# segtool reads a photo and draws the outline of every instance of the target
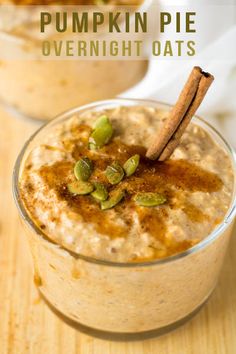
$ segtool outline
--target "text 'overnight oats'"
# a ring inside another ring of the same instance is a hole
[[[159,259],[179,253],[192,247],[209,235],[224,218],[232,199],[233,177],[231,162],[225,152],[208,134],[203,128],[191,122],[184,133],[179,145],[167,161],[151,161],[145,156],[154,133],[161,129],[169,114],[165,109],[137,105],[97,111],[89,111],[80,114],[76,114],[49,133],[40,144],[31,151],[25,163],[20,182],[20,191],[25,207],[33,221],[48,238],[70,250],[80,254],[98,259],[120,262],[139,262]]]

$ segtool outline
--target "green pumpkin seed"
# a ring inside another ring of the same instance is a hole
[[[105,186],[104,185],[104,184],[97,182],[92,183],[94,184],[95,189],[91,194],[96,200],[101,201],[105,201],[108,197],[108,192]]]
[[[85,157],[83,158],[82,158],[78,161],[77,162],[74,167],[74,171],[75,177],[79,180],[83,181],[87,181],[91,175],[93,170],[93,164],[91,160],[89,158]]]
[[[110,209],[117,205],[124,197],[125,195],[125,191],[121,190],[114,190],[110,195],[109,199],[101,202],[101,209],[103,210]]]
[[[94,129],[95,129],[99,128],[105,124],[110,124],[109,119],[106,115],[104,115],[100,116],[95,122],[94,125]]]
[[[135,173],[136,170],[139,164],[140,156],[137,154],[128,159],[123,166],[123,168],[125,172],[128,177]]]
[[[112,137],[113,133],[113,129],[108,117],[104,116],[101,116],[95,123],[95,128],[89,138],[89,148],[93,150],[97,149],[102,147],[108,143]]]
[[[113,185],[117,184],[122,180],[124,176],[124,172],[122,167],[120,166],[118,162],[115,162],[111,164],[113,165],[107,166],[105,173],[106,173],[106,176],[109,182]]]
[[[83,181],[76,181],[67,185],[69,192],[75,195],[86,195],[91,193],[94,189],[94,187],[92,183]]]
[[[138,193],[134,198],[135,201],[138,205],[148,207],[152,207],[164,204],[166,201],[167,200],[165,196],[163,195],[162,194],[149,192],[150,193]]]

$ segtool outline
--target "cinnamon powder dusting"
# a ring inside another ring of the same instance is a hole
[[[199,191],[207,193],[215,192],[221,189],[223,184],[220,178],[215,174],[207,171],[185,160],[169,160],[165,162],[151,161],[145,157],[146,149],[141,146],[129,146],[117,138],[107,145],[95,152],[88,149],[86,140],[82,140],[78,138],[68,143],[73,145],[72,155],[75,160],[85,156],[89,157],[94,163],[94,171],[91,177],[91,181],[100,181],[106,184],[107,189],[110,193],[115,187],[108,184],[104,171],[107,165],[116,159],[121,165],[134,154],[140,154],[140,162],[135,174],[121,181],[118,186],[126,190],[126,195],[123,201],[111,210],[102,211],[99,204],[89,195],[85,196],[73,195],[67,190],[67,184],[74,180],[73,169],[74,163],[70,161],[62,161],[41,167],[38,172],[49,190],[53,189],[57,194],[58,198],[66,203],[68,208],[80,216],[84,222],[92,225],[99,234],[106,235],[111,238],[126,237],[134,225],[134,214],[138,217],[141,233],[148,233],[164,245],[167,250],[165,256],[177,253],[187,249],[197,242],[192,240],[177,241],[166,237],[167,231],[166,222],[168,218],[168,208],[175,209],[181,209],[192,222],[200,223],[209,218],[204,212],[186,200],[182,195]],[[157,192],[165,195],[167,199],[167,204],[154,208],[148,208],[137,206],[131,196],[138,192]],[[24,188],[28,188],[28,194],[30,190],[25,182]],[[26,203],[30,203],[29,194]],[[119,217],[122,223],[116,221]]]

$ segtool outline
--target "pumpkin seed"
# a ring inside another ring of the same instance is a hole
[[[112,165],[107,166],[105,173],[108,180],[112,185],[118,184],[123,178],[124,177],[124,173],[123,169],[118,162],[113,162]]]
[[[83,181],[76,181],[67,185],[69,192],[75,195],[86,195],[91,193],[94,189],[94,187],[92,183]]]
[[[89,138],[89,148],[94,150],[102,147],[107,144],[110,140],[113,134],[113,129],[111,124],[107,116],[101,116],[95,123],[95,128]]]
[[[124,197],[125,195],[125,191],[119,189],[117,190],[112,191],[108,200],[104,201],[101,202],[101,209],[104,210],[110,209],[117,205]]]
[[[105,201],[108,197],[108,192],[104,184],[97,182],[92,183],[94,184],[95,189],[91,194],[96,200],[101,201]]]
[[[134,199],[137,204],[141,206],[150,207],[161,205],[165,203],[167,199],[166,198],[164,195],[157,193],[147,192],[149,193],[139,193],[135,195]]]
[[[110,122],[109,123],[109,118],[105,115],[100,116],[95,122],[94,125],[94,129],[95,129],[99,128],[105,124],[109,124]]]
[[[135,173],[136,170],[139,164],[140,157],[137,153],[136,155],[134,155],[127,160],[123,166],[123,168],[125,172],[128,177]]]
[[[78,161],[76,163],[74,167],[74,171],[75,177],[79,180],[83,181],[87,181],[91,175],[93,170],[93,164],[91,160],[89,158],[85,157],[83,158],[82,158]]]

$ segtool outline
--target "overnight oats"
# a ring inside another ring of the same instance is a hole
[[[20,23],[13,17],[4,21],[0,25],[0,45],[6,52],[13,53],[0,58],[0,99],[6,106],[23,115],[34,119],[47,120],[51,119],[58,114],[71,108],[97,100],[111,98],[127,90],[141,81],[146,75],[148,68],[148,60],[122,60],[116,59],[108,60],[101,58],[97,59],[89,58],[57,59],[44,57],[39,50],[42,38],[39,33],[38,27],[32,19],[32,15],[29,8],[25,7],[27,18],[24,12],[24,7],[20,6],[22,17],[32,21]],[[130,5],[136,11],[146,11],[151,1],[127,0],[107,1],[107,5],[120,7]],[[18,14],[18,5],[40,5],[41,1],[8,1],[0,0],[0,5],[12,4],[12,11],[6,11],[6,16]],[[94,5],[99,4],[99,1],[77,0],[63,4]],[[51,33],[47,39],[51,41],[58,39],[58,33]],[[43,1],[43,5],[51,4],[56,5],[61,1]],[[66,33],[61,35],[63,40],[73,39]],[[103,34],[97,37],[101,42]],[[3,10],[0,17],[4,20]],[[93,40],[97,35],[93,34]]]
[[[208,298],[215,286],[227,247],[233,223],[235,162],[233,153],[218,133],[200,118],[195,117],[186,129],[178,146],[166,161],[147,159],[146,153],[154,134],[162,128],[169,116],[170,107],[156,102],[136,100],[110,100],[91,104],[65,113],[40,129],[26,144],[17,161],[14,173],[15,197],[27,229],[34,262],[35,282],[44,298],[56,312],[78,325],[79,329],[95,335],[116,339],[137,339],[159,334],[176,327],[196,312]]]

